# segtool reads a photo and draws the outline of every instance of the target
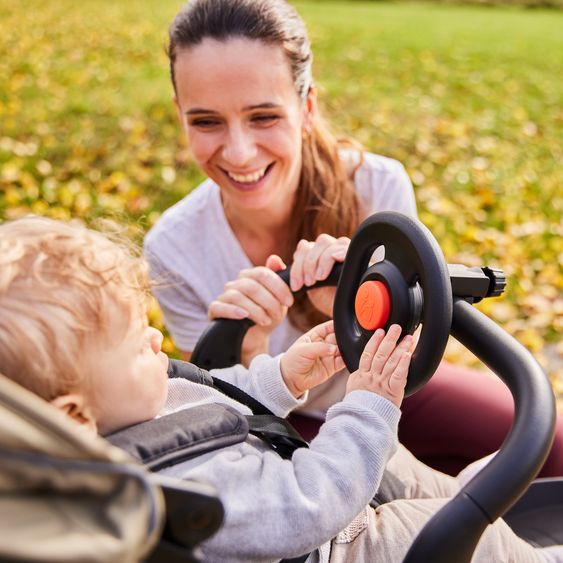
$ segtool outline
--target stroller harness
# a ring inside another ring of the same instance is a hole
[[[213,377],[207,372],[192,364],[177,360],[170,360],[168,372],[169,378],[181,377],[193,382],[213,387],[233,399],[249,407],[254,415],[244,415],[229,406],[221,404],[200,405],[185,409],[123,429],[105,437],[110,443],[124,450],[152,471],[157,471],[180,462],[245,441],[250,433],[266,443],[284,459],[290,459],[296,448],[309,447],[307,443],[286,420],[276,416],[257,400],[235,386]],[[296,558],[284,559],[282,563],[302,563],[308,558],[308,554]]]
[[[207,372],[192,364],[176,360],[170,360],[168,374],[170,378],[181,377],[193,382],[213,387],[233,399],[249,407],[255,415],[244,415],[227,405],[217,404],[200,405],[185,409],[123,429],[105,437],[112,444],[119,447],[153,471],[157,471],[169,466],[246,440],[250,433],[264,441],[284,459],[290,459],[294,451],[300,447],[308,447],[307,443],[285,419],[275,416],[270,410],[246,393],[233,385],[213,377]]]

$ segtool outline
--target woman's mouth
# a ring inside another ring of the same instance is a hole
[[[267,166],[246,174],[240,174],[233,172],[225,170],[224,171],[229,178],[234,183],[243,188],[249,189],[250,188],[255,188],[267,175],[273,167],[273,162]]]

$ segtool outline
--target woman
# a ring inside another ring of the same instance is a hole
[[[320,117],[311,71],[312,55],[305,25],[293,8],[283,0],[193,0],[177,16],[170,29],[169,59],[177,112],[194,158],[209,179],[167,211],[145,238],[145,250],[153,277],[167,281],[156,293],[175,343],[188,358],[210,317],[251,318],[257,325],[248,332],[243,345],[243,359],[246,363],[260,352],[278,353],[287,348],[296,337],[331,313],[334,288],[313,290],[293,305],[293,295],[274,272],[292,262],[291,289],[296,290],[326,277],[335,261],[343,261],[350,237],[362,219],[376,211],[393,210],[417,216],[412,185],[403,167],[396,161],[362,151],[354,142],[336,140]],[[408,448],[429,465],[451,473],[500,447],[512,421],[512,399],[502,384],[488,374],[457,368],[444,363],[422,391],[405,401],[399,437]],[[308,400],[307,411],[321,417],[329,406],[343,396],[346,377],[336,377]],[[559,420],[557,443],[544,469],[544,475],[563,475],[563,421]]]

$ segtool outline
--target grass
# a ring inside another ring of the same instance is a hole
[[[414,182],[421,218],[437,238],[449,262],[503,267],[510,283],[505,297],[486,301],[478,306],[529,347],[549,374],[559,396],[563,398],[563,345],[559,337],[563,324],[562,168],[563,75],[563,12],[422,3],[342,2],[295,2],[309,25],[315,51],[314,72],[325,110],[339,131],[354,136],[371,150],[402,160]],[[62,218],[112,215],[137,227],[136,236],[141,236],[163,210],[196,185],[202,177],[189,160],[172,107],[165,50],[167,25],[182,3],[170,0],[132,0],[116,3],[29,0],[24,4],[0,0],[0,218],[12,218],[31,211]],[[453,342],[447,351],[450,359],[470,364],[474,360]]]

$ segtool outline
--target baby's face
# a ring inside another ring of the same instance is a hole
[[[120,429],[154,418],[162,408],[165,402],[167,393],[167,380],[168,358],[161,350],[163,337],[160,331],[147,325],[145,316],[140,313],[132,315],[131,321],[125,330],[114,330],[109,342],[99,346],[91,360],[92,368],[91,408],[98,425],[99,434],[105,435]],[[123,322],[116,311],[114,316],[116,323]]]

